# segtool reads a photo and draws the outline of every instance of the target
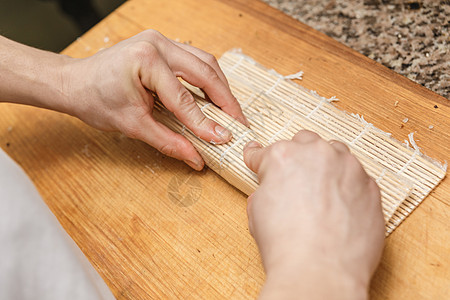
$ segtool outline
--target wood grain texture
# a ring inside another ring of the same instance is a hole
[[[8,104],[0,104],[0,146],[24,168],[36,185],[47,204],[106,281],[118,299],[179,298],[254,298],[265,279],[256,246],[248,232],[245,197],[210,170],[197,173],[175,160],[164,157],[145,144],[115,134],[100,132],[69,116],[34,108]],[[450,109],[447,100],[437,95],[266,5],[256,0],[166,0],[130,0],[64,51],[69,56],[84,57],[148,28],[157,29],[170,38],[191,41],[193,45],[219,56],[229,49],[238,47],[258,61],[282,74],[296,73],[299,69],[306,71],[302,85],[326,97],[337,96],[341,101],[335,105],[349,112],[363,114],[366,120],[400,140],[406,139],[409,132],[415,131],[415,138],[425,154],[442,161],[449,158]],[[371,289],[372,299],[445,299],[450,293],[450,184],[447,177],[419,207],[387,240],[382,262],[374,278]],[[410,120],[400,128],[405,116]]]

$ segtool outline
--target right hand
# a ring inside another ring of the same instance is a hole
[[[249,197],[248,206],[249,228],[259,247],[267,278],[261,297],[276,298],[289,295],[307,299],[334,299],[345,296],[346,286],[350,295],[366,295],[370,280],[379,262],[384,244],[384,222],[381,205],[379,188],[373,179],[368,176],[359,162],[344,144],[336,141],[327,142],[311,131],[301,131],[293,137],[292,141],[280,141],[264,149],[257,142],[251,142],[244,148],[244,160],[248,167],[258,174],[261,186]]]

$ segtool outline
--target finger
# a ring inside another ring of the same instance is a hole
[[[243,151],[244,161],[248,168],[253,171],[253,172],[258,173],[260,167],[262,162],[263,156],[265,152],[265,148],[262,147],[259,143],[255,141],[251,141],[245,146]]]
[[[170,40],[173,44],[179,47],[184,50],[189,52],[196,56],[204,62],[210,65],[216,72],[224,84],[228,85],[228,80],[227,80],[225,75],[219,65],[216,58],[212,55],[198,48],[182,43],[171,40]]]
[[[133,136],[139,139],[150,145],[162,153],[176,159],[182,160],[194,169],[199,171],[205,166],[202,158],[190,142],[183,136],[174,132],[162,124],[154,120],[150,115],[147,117],[140,120],[138,132]]]
[[[244,115],[240,106],[237,100],[232,94],[227,82],[226,84],[214,67],[210,65],[210,62],[206,62],[190,52],[184,50],[179,47],[172,44],[175,48],[171,49],[172,53],[167,59],[167,63],[176,76],[179,76],[191,84],[205,91],[211,100],[225,112],[243,124],[249,126],[248,121]],[[216,59],[211,55],[209,60],[212,61]],[[211,64],[216,65],[219,69],[217,62]]]
[[[349,153],[350,151],[350,150],[347,145],[339,141],[335,140],[330,140],[329,143],[337,152],[342,153]]]
[[[308,130],[301,130],[297,133],[296,133],[292,139],[294,141],[300,143],[305,144],[321,139],[321,138],[318,134]]]
[[[169,111],[173,112],[178,119],[196,135],[205,141],[212,142],[219,144],[225,143],[231,140],[232,136],[231,132],[205,116],[197,105],[192,95],[178,80],[163,60],[154,63],[153,74],[157,74],[157,76],[142,76],[143,84],[148,88],[156,92],[162,102]]]

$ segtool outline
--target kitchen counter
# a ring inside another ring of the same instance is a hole
[[[443,1],[427,0],[423,1],[343,0],[309,0],[305,1],[287,0],[262,0],[265,2],[304,23],[320,31],[404,76],[449,99],[450,95],[450,62],[449,39],[450,15],[450,1]]]

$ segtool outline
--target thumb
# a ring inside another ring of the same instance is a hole
[[[265,149],[262,146],[262,145],[255,141],[250,141],[252,142],[247,143],[243,150],[243,153],[244,161],[247,166],[251,170],[256,173],[258,173],[259,168],[261,164],[264,152]]]

